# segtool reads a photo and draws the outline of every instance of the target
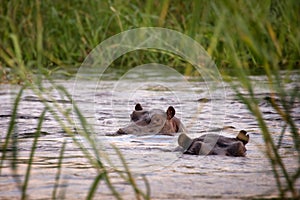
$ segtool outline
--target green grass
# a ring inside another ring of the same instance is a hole
[[[46,0],[24,1],[12,0],[10,1],[1,1],[0,12],[1,25],[0,30],[0,76],[2,82],[22,82],[24,78],[30,79],[29,74],[20,74],[19,69],[21,67],[48,75],[58,71],[66,75],[72,75],[88,53],[102,41],[122,31],[139,27],[164,27],[179,31],[190,36],[201,44],[213,58],[222,73],[231,73],[235,67],[231,66],[237,64],[252,73],[264,73],[264,61],[261,57],[268,57],[269,61],[274,59],[281,69],[299,68],[300,40],[299,28],[299,1],[295,0],[283,1],[277,0],[257,1],[239,1],[235,0],[215,1],[206,1],[202,0],[194,1],[165,0],[131,1],[94,1],[90,2],[85,0],[67,1],[63,2]],[[135,66],[145,63],[153,62],[164,63],[178,68],[182,72],[189,75],[194,73],[185,70],[186,63],[182,60],[164,53],[159,54],[148,52],[148,53],[124,55],[123,62],[115,62],[113,66],[126,70],[131,66]],[[261,52],[268,48],[269,52]],[[239,59],[243,63],[236,63]]]
[[[280,74],[281,69],[288,71],[300,68],[300,14],[300,2],[296,0],[283,1],[279,0],[260,1],[216,0],[209,1],[203,0],[188,1],[170,0],[127,1],[115,0],[94,1],[80,0],[66,1],[48,0],[38,1],[5,0],[0,2],[0,83],[21,83],[34,92],[44,104],[47,112],[51,113],[65,131],[73,137],[73,132],[68,128],[73,122],[67,112],[57,104],[49,105],[45,99],[51,98],[44,93],[41,86],[42,77],[50,77],[54,74],[61,74],[65,76],[72,76],[90,51],[102,41],[122,31],[139,27],[163,27],[179,31],[190,36],[201,44],[213,58],[225,80],[232,81],[232,76],[237,77],[238,84],[232,83],[232,87],[254,116],[259,124],[266,146],[266,155],[269,159],[273,169],[281,197],[285,197],[289,191],[293,198],[299,197],[295,184],[300,176],[300,151],[299,128],[289,113],[295,101],[300,101],[299,88],[295,87],[289,92],[283,88],[287,80]],[[282,129],[282,136],[286,129],[290,129],[293,139],[295,152],[295,157],[298,161],[297,170],[293,173],[288,171],[280,153],[280,141],[276,144],[269,130],[268,124],[264,120],[254,93],[252,84],[247,77],[251,74],[262,74],[267,75],[270,89],[274,93],[269,100],[270,104],[279,115],[285,124]],[[185,75],[197,75],[194,69],[181,58],[168,52],[150,51],[140,51],[129,53],[121,57],[112,64],[112,69],[127,70],[133,66],[155,62],[172,66]],[[75,111],[81,122],[83,136],[94,146],[96,159],[74,140],[98,172],[87,198],[92,198],[100,181],[104,181],[118,200],[122,198],[110,181],[110,177],[97,152],[94,144],[88,133],[92,131],[76,106]],[[16,149],[18,144],[16,135],[15,122],[17,109],[23,89],[16,99],[7,136],[2,151],[1,166],[10,152],[14,158],[11,163],[11,168],[17,173],[16,161],[18,157]],[[131,184],[137,198],[149,198],[149,194],[141,192],[135,183],[119,151],[115,149],[124,165],[125,173],[119,175]],[[24,198],[26,198],[27,185],[30,180],[31,162],[28,166],[25,180],[21,189]],[[59,88],[63,95],[71,99],[67,91],[63,88]],[[31,160],[34,155],[36,143],[32,143]],[[5,151],[10,144],[14,147],[12,152]],[[245,96],[240,91],[245,89],[249,95]],[[56,198],[56,188],[54,185],[53,198]],[[58,168],[56,183],[59,179],[60,173]],[[42,126],[43,114],[38,124]],[[33,142],[38,142],[38,132]],[[63,159],[63,145],[60,158]],[[64,121],[58,116],[65,116]],[[46,76],[35,76],[40,73]],[[145,182],[147,189],[149,183]]]

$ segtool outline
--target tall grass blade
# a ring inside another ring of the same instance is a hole
[[[16,97],[13,105],[14,105],[11,115],[9,126],[7,132],[5,139],[4,145],[2,147],[2,155],[0,163],[0,176],[1,174],[1,170],[4,162],[6,158],[7,149],[10,147],[8,146],[11,138],[15,136],[14,133],[16,127],[17,117],[17,113],[18,107],[20,103],[22,94],[24,90],[26,87],[24,86],[23,88],[22,86],[18,93]],[[17,150],[13,148],[13,151],[17,151]],[[15,168],[14,164],[13,167],[14,168]],[[15,152],[14,154],[16,154]]]
[[[162,7],[161,12],[159,17],[158,26],[162,27],[164,25],[166,17],[168,12],[170,1],[171,0],[163,0],[162,3]]]
[[[38,124],[34,138],[32,146],[30,153],[30,156],[28,160],[28,164],[26,172],[25,177],[22,188],[22,194],[21,199],[24,200],[27,198],[26,194],[29,180],[30,178],[31,169],[33,162],[35,151],[37,146],[38,140],[40,136],[42,125],[44,121],[45,116],[47,109],[44,109],[39,119]]]
[[[93,199],[93,197],[97,189],[98,185],[100,181],[101,180],[105,178],[103,173],[101,173],[97,175],[92,185],[90,190],[89,191],[88,195],[86,199],[89,200]]]
[[[64,141],[61,148],[58,162],[57,171],[55,178],[55,182],[52,194],[52,199],[57,199],[56,194],[57,196],[57,188],[58,188],[61,175],[63,158],[66,144],[66,141]]]
[[[134,178],[133,177],[132,173],[131,173],[129,168],[125,160],[125,159],[119,149],[112,145],[112,146],[116,152],[120,159],[123,165],[125,172],[127,176],[127,180],[128,182],[132,187],[135,194],[136,199],[140,199],[142,196],[144,199],[148,199],[151,198],[147,195],[150,193],[150,189],[149,192],[147,189],[146,194],[142,191],[139,188],[136,183]],[[148,189],[148,187],[145,188]],[[121,171],[120,173],[122,173]]]

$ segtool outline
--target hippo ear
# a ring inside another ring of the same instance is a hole
[[[140,111],[144,109],[142,107],[141,104],[137,103],[135,107],[135,111]]]
[[[166,113],[167,115],[167,119],[169,120],[173,118],[175,114],[175,110],[174,107],[170,106],[169,106]]]
[[[244,130],[241,130],[237,136],[236,138],[242,142],[243,142],[244,146],[245,145],[249,142],[249,134],[246,134],[248,133]]]

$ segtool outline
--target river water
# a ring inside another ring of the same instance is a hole
[[[56,79],[56,84],[61,85],[73,91],[73,97],[89,123],[94,126],[96,143],[101,149],[102,153],[109,156],[111,161],[117,168],[121,168],[120,160],[111,146],[113,144],[121,150],[140,188],[145,188],[142,176],[147,179],[151,187],[150,195],[152,199],[209,199],[213,198],[232,199],[271,197],[279,196],[270,164],[264,153],[264,144],[260,129],[255,119],[238,99],[227,83],[217,84],[212,90],[207,82],[185,78],[179,81],[177,77],[169,77],[163,81],[133,76],[117,80],[99,80],[92,77],[84,80],[76,79],[66,80]],[[97,173],[79,148],[73,141],[59,126],[52,116],[48,112],[45,118],[35,154],[30,178],[28,185],[28,199],[50,199],[52,195],[61,147],[66,142],[64,157],[62,163],[60,184],[56,195],[61,198],[70,199],[85,199]],[[176,115],[185,125],[189,135],[193,138],[208,132],[234,137],[242,128],[250,134],[250,141],[247,145],[247,157],[199,156],[183,155],[180,151],[176,151],[177,143],[177,137],[155,135],[107,137],[105,133],[112,133],[129,123],[129,115],[138,101],[146,109],[158,108],[165,110],[171,104],[176,110]],[[33,92],[29,90],[24,90],[18,112],[17,127],[18,141],[18,175],[14,175],[9,163],[9,154],[1,169],[0,184],[0,199],[19,199],[21,193],[16,180],[23,180],[27,165],[38,120],[44,106]],[[265,99],[271,95],[265,76],[250,77],[253,81],[257,100],[276,142],[278,140],[284,124]],[[0,118],[1,144],[3,144],[10,119],[13,100],[20,86],[10,85],[0,85]],[[297,154],[293,148],[293,141],[287,128],[282,141],[281,151],[288,171],[292,171],[298,167]],[[134,199],[134,194],[130,185],[115,174],[111,172],[111,179],[120,194],[126,199]],[[101,181],[94,199],[114,199],[106,185]],[[54,90],[49,93],[63,108],[71,108],[73,104]],[[300,122],[300,102],[296,102],[292,110],[292,114],[299,128]],[[293,75],[285,89],[290,90],[298,84],[299,76]],[[90,149],[84,138],[78,135],[77,139]],[[221,131],[214,128],[229,127]],[[44,82],[45,87],[51,84]]]

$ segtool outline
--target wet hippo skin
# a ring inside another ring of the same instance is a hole
[[[175,108],[170,105],[166,111],[160,110],[161,109],[144,110],[142,106],[138,103],[135,107],[135,110],[131,113],[130,118],[131,118],[131,122],[127,127],[121,128],[115,133],[109,135],[135,134],[134,135],[160,134],[163,135],[170,135],[172,136],[179,132],[184,132],[184,127],[178,118],[175,117]]]
[[[215,134],[205,134],[197,138],[193,139],[189,138],[186,134],[182,133],[178,138],[178,144],[183,148],[184,154],[199,155],[214,155],[237,156],[245,156],[247,151],[246,147],[245,147],[249,140],[249,136],[245,130],[241,130],[236,138],[232,138],[219,135]]]

